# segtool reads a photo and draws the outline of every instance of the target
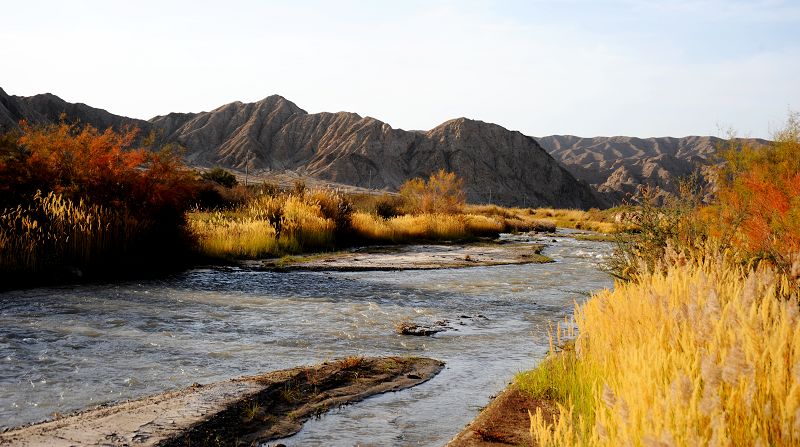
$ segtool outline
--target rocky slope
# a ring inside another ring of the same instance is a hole
[[[69,122],[88,123],[99,129],[105,129],[111,127],[117,129],[127,126],[139,128],[142,134],[151,131],[151,126],[147,121],[119,116],[102,109],[94,108],[82,103],[70,103],[50,93],[41,94],[29,97],[25,97],[9,95],[0,87],[0,134],[18,128],[19,121],[24,119],[33,124],[40,124],[58,122],[63,114],[65,119]]]
[[[708,165],[714,162],[714,154],[725,141],[719,138],[706,136],[692,136],[680,138],[664,137],[659,138],[605,137],[584,138],[567,135],[556,135],[537,138],[538,142],[556,159],[566,167],[575,177],[589,183],[611,203],[618,203],[636,192],[640,184],[660,187],[667,194],[676,194],[679,180],[687,177],[696,172],[702,175]],[[748,139],[747,142],[755,144],[767,144],[766,140]]]
[[[440,168],[455,172],[464,179],[468,200],[475,202],[494,202],[508,205],[531,206],[585,207],[602,206],[587,185],[579,183],[531,138],[496,125],[462,118],[449,121],[427,132],[403,131],[373,118],[345,112],[309,114],[281,96],[271,96],[259,102],[248,104],[236,102],[211,111],[195,114],[173,114],[153,118],[150,124],[163,131],[163,141],[176,141],[190,148],[190,162],[200,165],[220,165],[242,170],[294,170],[318,178],[362,187],[396,189],[407,179],[427,175]]]
[[[27,97],[11,96],[0,90],[0,131],[12,130],[21,118],[36,123],[55,122],[64,114],[67,120],[91,124],[101,129],[128,125],[140,127],[143,135],[155,130],[161,143],[178,142],[187,148],[187,162],[197,166],[218,166],[256,173],[289,171],[328,181],[370,188],[395,190],[407,179],[427,175],[439,169],[453,171],[463,178],[468,200],[472,202],[489,202],[517,206],[549,206],[565,208],[601,207],[605,205],[586,183],[577,181],[530,137],[493,124],[461,118],[446,122],[427,132],[400,130],[373,118],[347,112],[310,114],[281,96],[271,96],[254,103],[233,102],[208,112],[194,113],[174,113],[144,121],[119,116],[82,104],[72,104],[50,94]]]

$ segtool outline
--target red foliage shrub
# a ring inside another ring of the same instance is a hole
[[[768,147],[756,147],[728,148],[722,152],[725,162],[718,172],[718,187],[716,204],[712,207],[710,231],[712,235],[727,241],[752,259],[765,259],[787,268],[800,257],[800,117],[796,114],[790,114],[786,127],[777,133],[773,142]]]
[[[118,133],[110,129],[102,132],[88,125],[81,128],[66,123],[35,127],[22,122],[22,133],[7,139],[0,152],[0,206],[6,207],[26,203],[38,191],[53,192],[74,201],[83,200],[90,203],[112,208],[124,208],[141,218],[179,218],[190,203],[196,189],[196,182],[192,173],[185,168],[176,152],[168,148],[157,152],[134,146],[138,129],[128,129]]]
[[[187,250],[183,229],[186,209],[192,204],[199,186],[194,174],[185,167],[174,147],[153,151],[143,147],[134,147],[138,130],[128,129],[118,133],[111,130],[101,132],[91,126],[80,127],[63,123],[35,127],[22,122],[21,132],[0,136],[0,271],[33,275],[67,266],[110,271],[123,264],[139,269],[172,266]]]

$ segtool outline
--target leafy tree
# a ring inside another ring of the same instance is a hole
[[[159,252],[158,261],[169,262],[170,255],[181,254],[184,240],[185,210],[193,203],[198,184],[192,172],[182,164],[179,148],[172,146],[162,148],[134,147],[138,130],[132,129],[99,131],[93,127],[62,123],[43,126],[31,126],[23,121],[20,132],[0,137],[0,214],[7,217],[0,225],[0,237],[11,238],[5,246],[14,247],[25,241],[31,241],[30,255],[38,269],[72,262],[76,259],[97,261],[100,268],[110,268],[104,260],[112,259],[153,264],[152,253]],[[20,222],[30,224],[26,235],[21,231]],[[31,236],[35,230],[47,235],[40,238]],[[61,244],[57,251],[45,241]],[[77,251],[81,256],[66,255]],[[11,265],[7,270],[19,269]]]

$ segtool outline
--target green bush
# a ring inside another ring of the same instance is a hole
[[[200,177],[204,180],[214,182],[224,187],[229,188],[236,186],[238,182],[234,174],[226,170],[219,167],[217,167],[209,171],[205,172]]]

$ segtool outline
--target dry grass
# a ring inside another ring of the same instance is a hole
[[[463,213],[439,213],[395,214],[402,206],[396,197],[387,196],[368,202],[358,199],[355,207],[350,198],[329,190],[304,190],[298,191],[258,195],[232,211],[202,212],[197,211],[189,214],[189,228],[197,240],[201,253],[216,258],[256,258],[325,250],[362,243],[408,243],[416,241],[450,241],[497,235],[502,232],[554,232],[556,227],[552,222],[537,218],[532,210],[520,208],[504,208],[492,205],[467,206]]]
[[[141,236],[147,227],[126,213],[112,211],[100,206],[87,204],[82,201],[75,203],[52,192],[46,195],[37,193],[29,205],[3,210],[0,216],[0,273],[34,273],[59,265],[78,267],[100,262],[110,256],[126,252]]]
[[[537,209],[525,208],[508,208],[495,205],[468,205],[465,210],[466,213],[486,216],[501,220],[505,224],[504,231],[546,231],[550,228],[571,228],[592,231],[609,234],[628,230],[632,228],[617,223],[618,210],[591,210],[587,211],[567,209],[541,208]]]
[[[208,213],[204,212],[194,212],[189,214],[188,218],[189,229],[196,238],[199,250],[204,255],[219,258],[255,258],[329,249],[333,247],[337,215],[325,216],[344,207],[338,204],[341,198],[335,191],[312,191],[299,194],[258,195],[244,205],[232,211]]]
[[[360,367],[364,363],[365,359],[363,356],[349,356],[345,358],[336,361],[336,365],[340,368],[344,370],[354,369]]]
[[[532,211],[532,217],[538,219],[548,220],[554,223],[556,227],[593,231],[608,234],[630,230],[630,228],[617,222],[618,211],[613,209],[609,210],[598,210],[594,209],[589,211],[546,208],[539,208]]]
[[[539,221],[512,219],[507,219],[500,216],[491,216],[476,214],[407,214],[390,218],[382,218],[377,215],[363,212],[356,212],[352,217],[353,230],[364,239],[374,242],[389,243],[400,243],[418,240],[454,240],[484,236],[495,236],[502,232],[527,231],[554,231],[555,228]]]
[[[691,445],[796,445],[800,442],[800,314],[796,287],[788,299],[790,279],[769,269],[746,270],[727,260],[723,254],[709,252],[695,263],[679,257],[662,272],[641,274],[635,282],[618,283],[615,290],[599,293],[582,306],[576,306],[574,319],[579,333],[574,350],[550,359],[544,367],[560,371],[562,389],[556,396],[564,404],[556,425],[545,424],[540,414],[531,415],[531,436],[541,445],[642,445],[646,446]],[[540,390],[554,382],[546,379],[529,381],[530,388]],[[543,373],[529,375],[541,379]]]
[[[279,252],[279,243],[276,237],[275,229],[267,220],[227,218],[222,212],[208,213],[197,213],[190,214],[189,225],[192,232],[199,237],[198,242],[206,255],[219,258],[256,258],[272,255]]]
[[[554,232],[556,228],[554,221],[542,218],[536,215],[535,210],[528,208],[508,208],[495,205],[468,205],[465,209],[466,214],[476,216],[483,216],[499,222],[502,226],[502,232],[525,232],[529,231],[546,232]]]
[[[465,219],[460,215],[433,214],[403,215],[386,219],[373,214],[358,212],[352,216],[352,225],[354,232],[362,238],[372,242],[389,243],[400,243],[418,240],[452,240],[464,238],[469,235]]]

